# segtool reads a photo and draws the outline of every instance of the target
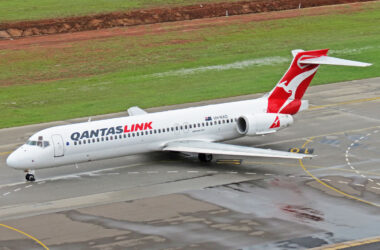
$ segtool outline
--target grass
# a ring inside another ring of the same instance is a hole
[[[380,27],[378,23],[380,16],[380,2],[373,2],[364,10],[358,12],[247,23],[233,23],[226,26],[207,26],[195,31],[183,32],[176,32],[169,29],[164,33],[154,33],[137,36],[121,36],[104,39],[66,43],[64,47],[52,47],[42,48],[36,45],[18,50],[0,50],[0,58],[7,58],[0,61],[0,103],[0,128],[122,111],[131,106],[138,105],[143,108],[189,102],[269,91],[287,68],[291,58],[290,50],[297,48],[309,49],[332,48],[330,55],[350,59],[374,63],[373,67],[361,68],[322,66],[313,82],[319,84],[380,76]],[[196,71],[192,74],[169,74],[158,76],[157,73],[215,65],[223,65],[241,61],[271,57],[279,56],[282,61],[267,65],[255,65],[238,69]]]
[[[27,20],[34,20],[60,17],[77,16],[89,14],[113,12],[114,11],[123,11],[127,10],[157,7],[168,6],[180,6],[211,2],[216,2],[219,0],[148,0],[63,0],[10,0],[0,0],[0,22]],[[226,0],[231,2],[236,0]]]

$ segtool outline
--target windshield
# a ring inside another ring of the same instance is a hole
[[[28,140],[26,143],[27,145],[36,146],[44,148],[49,146],[49,142],[47,141],[38,141]]]

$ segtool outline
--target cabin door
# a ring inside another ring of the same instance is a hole
[[[60,157],[64,156],[64,145],[63,140],[61,135],[52,135],[52,139],[54,148],[54,157]]]

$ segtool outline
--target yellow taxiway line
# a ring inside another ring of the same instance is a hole
[[[33,240],[44,248],[44,249],[49,250],[49,249],[46,245],[36,238],[20,230],[10,226],[4,224],[0,224],[0,226],[16,232],[28,237],[29,238]]]
[[[329,185],[315,176],[309,171],[306,168],[303,163],[301,159],[299,161],[300,165],[305,172],[311,177],[319,183],[324,186],[344,196],[355,200],[363,203],[377,207],[380,207],[380,204],[375,203],[361,199],[355,196],[353,196],[335,188]],[[302,146],[302,148],[303,148],[314,139],[314,137],[310,137]]]
[[[324,108],[337,106],[344,105],[352,104],[366,102],[377,100],[380,100],[380,97],[372,97],[374,98],[369,98],[357,99],[344,102],[342,102],[331,104],[322,105],[316,106],[312,106],[307,109],[307,110],[311,110],[320,109]]]
[[[344,242],[330,245],[314,248],[310,249],[313,250],[337,250],[349,248],[358,246],[362,246],[373,243],[380,242],[380,238],[378,235],[377,237],[373,237],[364,239],[357,240]]]

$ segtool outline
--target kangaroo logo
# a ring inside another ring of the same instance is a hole
[[[275,120],[271,126],[269,127],[272,128],[276,128],[280,127],[280,121],[278,116],[276,116]]]
[[[318,67],[315,67],[314,69],[304,72],[296,76],[286,85],[287,81],[288,80],[279,83],[277,87],[280,88],[281,88],[287,93],[291,94],[291,96],[287,99],[292,100],[296,99],[295,98],[296,91],[300,84],[307,78],[313,74],[317,71]]]

